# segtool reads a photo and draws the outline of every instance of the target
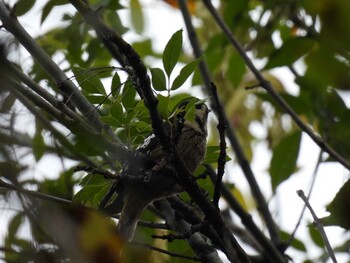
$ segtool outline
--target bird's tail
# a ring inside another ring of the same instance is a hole
[[[128,241],[132,240],[140,216],[142,212],[147,206],[149,202],[146,201],[139,198],[136,198],[134,194],[133,196],[128,195],[125,199],[124,205],[121,214],[118,224],[118,232],[120,236],[123,240]]]

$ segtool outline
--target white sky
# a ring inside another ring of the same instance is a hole
[[[271,205],[276,220],[283,230],[292,231],[299,217],[303,204],[301,200],[296,194],[296,190],[302,189],[307,194],[309,185],[315,164],[319,153],[319,149],[307,136],[303,135],[301,149],[298,163],[300,170],[278,188],[278,200],[272,200]],[[180,28],[184,28],[182,17],[180,12],[159,1],[146,0],[144,4],[146,12],[145,17],[146,22],[145,29],[145,35],[154,39],[154,48],[158,51],[162,51],[171,35]],[[349,176],[348,172],[340,165],[332,163],[328,163],[320,166],[313,193],[310,201],[318,216],[321,217],[326,216],[325,205],[329,203],[334,197],[336,193]],[[271,192],[268,173],[266,169],[269,165],[271,154],[267,151],[267,147],[262,143],[258,143],[254,151],[254,156],[252,167],[258,182],[263,190],[267,199],[271,198]],[[39,18],[38,11],[34,11],[29,15],[23,16],[20,20],[25,28],[34,35],[38,35],[57,24],[58,17],[57,12],[62,12],[65,8],[59,7],[54,10],[55,14],[50,15],[42,27],[39,26]],[[33,176],[37,178],[44,177],[56,177],[58,174],[57,169],[61,167],[57,159],[48,157],[43,159],[38,163],[33,165]],[[230,181],[234,182],[242,192],[249,193],[249,188],[240,168],[236,165],[228,165],[226,176],[228,176]],[[296,88],[293,83],[293,77],[285,70],[276,68],[273,72],[285,86],[290,88],[293,92],[297,92]],[[331,245],[341,244],[344,239],[342,230],[338,228],[333,227],[326,229]],[[308,211],[307,211],[296,235],[303,240],[307,237],[307,224],[312,221]],[[124,22],[129,23],[128,11],[120,11]],[[314,246],[310,245],[309,250],[310,255],[316,256],[319,252]],[[137,38],[133,35],[128,33],[125,36],[128,40]],[[184,31],[185,47],[189,47],[186,34]],[[4,227],[0,232],[0,238],[7,232]],[[291,253],[294,260],[298,262],[297,254]],[[3,213],[0,217],[1,222],[5,219]],[[0,202],[0,206],[4,207],[3,202]],[[44,1],[37,1],[41,5]],[[197,88],[196,93],[200,91]],[[342,262],[340,258],[338,262]]]

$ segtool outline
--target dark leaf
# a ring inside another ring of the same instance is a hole
[[[36,1],[34,0],[18,0],[15,6],[15,15],[18,16],[18,17],[23,15],[29,11],[34,5]]]
[[[182,29],[180,29],[172,35],[165,48],[163,54],[163,58],[162,58],[165,71],[168,77],[170,77],[171,73],[173,70],[175,66],[178,61],[181,51],[182,47]]]
[[[350,180],[348,180],[342,187],[336,195],[335,197],[329,205],[327,205],[327,209],[331,214],[327,217],[322,219],[322,222],[326,225],[336,225],[348,230],[350,229],[350,219],[349,221],[350,215]]]
[[[151,68],[152,82],[153,87],[154,89],[159,91],[163,91],[167,89],[166,86],[166,78],[164,72],[159,68]]]
[[[134,30],[135,28],[136,33],[140,34],[142,33],[144,29],[144,25],[145,21],[144,20],[143,11],[140,4],[139,0],[131,0],[130,3],[131,20]]]
[[[173,83],[172,82],[171,90],[175,90],[182,86],[183,84],[194,71],[196,68],[201,59],[197,59],[190,62],[182,68],[179,74],[175,79]]]
[[[289,178],[291,174],[295,172],[296,168],[296,162],[298,157],[301,139],[301,132],[297,131],[284,138],[273,150],[273,154],[271,162],[270,170],[272,186],[275,191],[277,186],[284,181]]]
[[[277,49],[271,56],[265,68],[268,69],[276,67],[285,66],[289,66],[291,65],[300,58],[306,54],[312,49],[315,44],[315,41],[309,38],[299,37],[301,38],[292,38],[284,42],[281,48]]]

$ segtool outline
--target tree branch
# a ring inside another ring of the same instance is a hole
[[[232,194],[231,190],[223,183],[221,186],[221,191],[223,196],[231,208],[240,218],[242,223],[252,235],[259,244],[263,249],[263,253],[271,262],[275,262],[284,263],[285,261],[282,254],[270,240],[268,239],[254,222],[251,215],[245,211],[243,207],[239,203]],[[212,181],[217,183],[217,175],[213,169],[210,165],[206,165],[207,170]]]
[[[225,129],[227,128],[227,124],[225,119],[224,116],[224,111],[222,106],[220,103],[218,96],[216,87],[214,83],[211,83],[211,87],[214,101],[215,101],[215,108],[218,114],[218,122],[217,128],[219,133],[220,143],[220,151],[217,163],[218,163],[217,174],[217,178],[215,182],[215,188],[213,198],[213,202],[216,207],[218,207],[223,176],[225,171],[226,157],[226,152]]]
[[[217,251],[207,243],[200,233],[191,233],[191,225],[184,220],[179,214],[176,214],[176,210],[173,209],[170,204],[167,200],[160,200],[155,203],[156,208],[160,210],[166,220],[167,223],[171,228],[185,237],[192,248],[199,257],[201,262],[206,262],[210,263],[219,262],[221,263],[222,261],[219,257]]]
[[[176,169],[177,173],[176,181],[180,184],[202,210],[221,238],[229,259],[234,262],[237,257],[243,262],[249,262],[249,259],[229,230],[225,224],[219,212],[215,207],[204,195],[196,183],[188,169],[181,158],[176,148],[165,131],[161,117],[157,109],[157,105],[158,101],[155,97],[151,88],[150,81],[146,68],[138,55],[131,46],[127,43],[115,32],[102,23],[102,22],[83,0],[71,0],[70,1],[83,16],[86,21],[90,25],[103,36],[104,36],[117,46],[119,50],[126,58],[127,63],[131,68],[130,74],[132,74],[132,78],[136,78],[134,82],[139,89],[138,91],[143,97],[150,114],[153,131],[156,136],[159,140],[164,153],[173,157],[172,164]]]
[[[329,254],[329,255],[334,263],[337,263],[337,259],[335,257],[334,252],[330,244],[324,229],[321,221],[317,216],[310,204],[303,191],[302,190],[298,190],[297,193],[299,197],[303,200],[306,206],[309,210],[314,220],[314,222],[324,242],[326,248]]]
[[[218,14],[216,10],[212,4],[210,0],[203,0],[203,2],[207,8],[214,18],[217,23],[228,39],[240,55],[245,62],[247,66],[254,75],[261,85],[272,97],[283,110],[288,113],[301,130],[308,134],[311,139],[324,151],[328,153],[329,155],[340,163],[346,168],[350,171],[350,163],[346,160],[340,155],[319,136],[314,133],[312,129],[303,122],[295,112],[283,98],[278,94],[267,80],[263,76],[251,60],[247,55],[241,46],[228,27]]]
[[[265,222],[271,237],[276,245],[279,245],[281,241],[280,240],[277,228],[270,212],[268,206],[254,175],[249,163],[245,155],[239,142],[232,126],[231,126],[225,113],[223,114],[225,121],[228,126],[226,130],[226,134],[235,153],[238,161],[251,188],[252,193],[257,204],[257,208],[260,212]],[[202,57],[202,53],[197,36],[191,20],[191,17],[187,8],[187,4],[185,0],[179,0],[179,5],[183,15],[189,38],[196,58]],[[212,105],[215,105],[215,101],[213,101],[213,94],[211,93],[210,84],[212,82],[209,70],[207,65],[202,59],[199,65],[201,75],[204,81],[204,83],[207,93],[211,95]],[[214,111],[218,119],[219,115],[214,107]],[[221,106],[223,104],[219,101]]]
[[[106,129],[105,125],[100,119],[98,114],[93,106],[91,105],[74,84],[58,66],[47,54],[41,47],[37,45],[33,38],[28,34],[11,12],[6,6],[4,2],[0,0],[0,18],[3,24],[2,26],[14,35],[18,41],[22,44],[33,57],[49,75],[55,82],[62,93],[73,102],[76,107],[80,110],[88,122],[91,122],[95,130],[101,132]],[[119,143],[119,140],[109,128],[107,131],[115,141]]]

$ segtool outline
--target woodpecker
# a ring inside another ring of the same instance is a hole
[[[158,200],[182,191],[182,187],[176,183],[172,177],[161,172],[161,169],[168,165],[169,156],[165,155],[157,138],[154,134],[150,134],[136,150],[145,155],[156,164],[147,171],[139,171],[139,173],[147,175],[147,179],[143,181],[126,179],[121,181],[121,184],[117,188],[118,195],[114,201],[102,209],[111,215],[121,213],[118,224],[118,230],[120,237],[126,241],[130,241],[133,237],[137,223],[142,212],[146,207],[154,201]],[[209,110],[207,106],[202,102],[195,104],[195,111],[194,118],[189,119],[185,111],[188,101],[185,101],[179,105],[174,115],[164,125],[179,154],[188,168],[190,172],[194,172],[197,167],[201,164],[206,154],[207,122]],[[134,169],[129,166],[123,170],[121,175],[125,174]]]

